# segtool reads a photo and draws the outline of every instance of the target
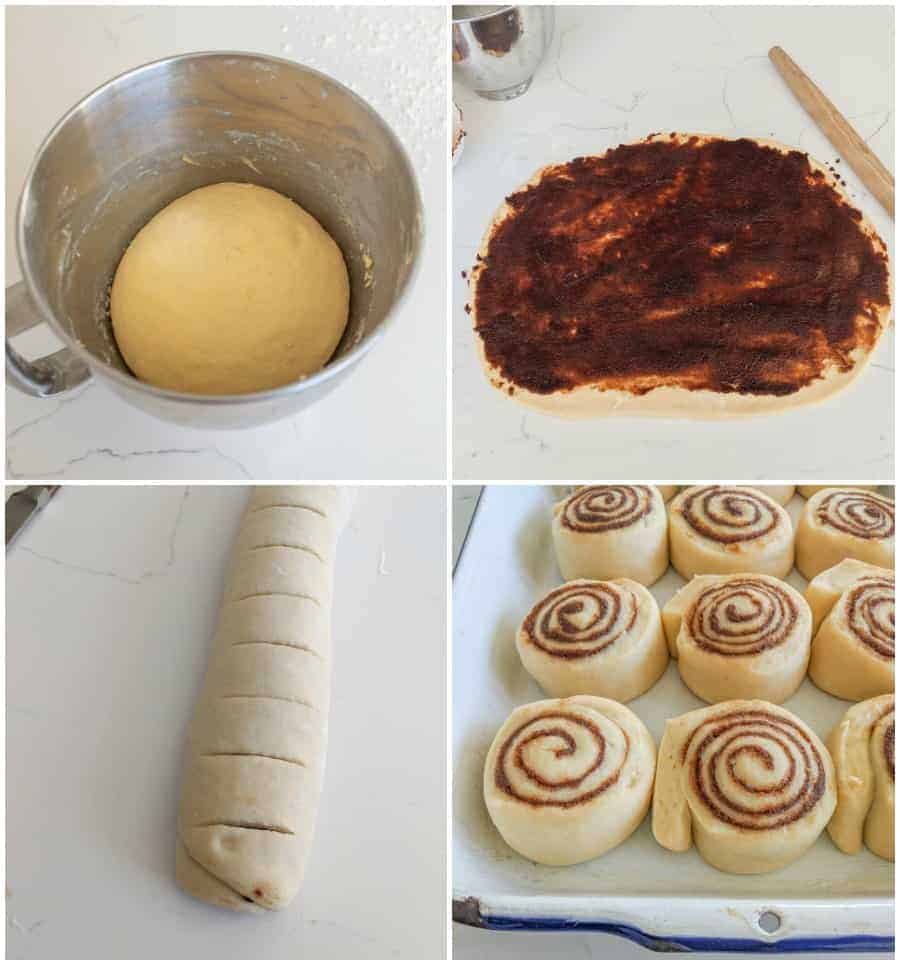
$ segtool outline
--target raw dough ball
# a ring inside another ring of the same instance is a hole
[[[221,183],[197,189],[167,205],[136,235],[118,266],[111,291],[110,311],[116,342],[126,362],[139,379],[164,388],[199,394],[237,394],[266,390],[293,382],[319,370],[332,355],[348,322],[349,278],[340,248],[315,219],[294,202],[272,190],[251,184]]]

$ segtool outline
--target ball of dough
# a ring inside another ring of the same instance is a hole
[[[110,298],[110,313],[116,342],[127,364],[139,379],[160,387],[196,394],[239,394],[273,389],[317,372],[331,357],[348,322],[349,278],[341,250],[320,224],[297,204],[275,191],[251,184],[221,183],[200,188],[172,202],[148,222],[131,242],[116,271]]]

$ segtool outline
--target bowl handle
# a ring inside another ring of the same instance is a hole
[[[25,283],[21,281],[6,288],[6,369],[8,382],[25,394],[38,397],[52,397],[66,393],[82,385],[91,379],[90,369],[71,349],[65,348],[37,360],[29,361],[13,348],[10,339],[18,334],[41,324],[42,320],[28,293]]]

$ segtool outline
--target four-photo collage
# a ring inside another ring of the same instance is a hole
[[[281,2],[52,4],[4,2],[6,211],[5,904],[8,960],[542,960],[894,958],[894,944],[894,18],[894,5],[557,3],[506,5]]]

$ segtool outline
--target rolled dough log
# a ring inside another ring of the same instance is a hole
[[[204,683],[189,730],[177,831],[176,878],[180,887],[200,900],[238,910],[280,909],[289,903],[299,889],[312,839],[325,759],[330,673],[330,614],[336,540],[345,508],[340,491],[333,487],[272,486],[253,489],[233,551],[219,621]]]

